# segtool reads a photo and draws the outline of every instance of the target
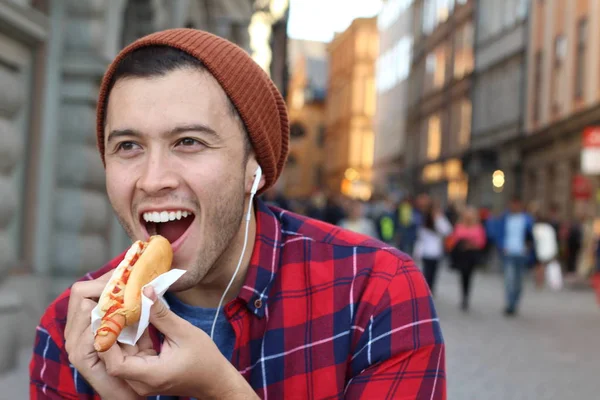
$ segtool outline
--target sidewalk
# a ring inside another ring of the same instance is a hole
[[[444,268],[439,278],[435,301],[447,347],[448,399],[472,400],[531,400],[599,399],[598,389],[597,368],[600,357],[600,346],[597,339],[600,328],[600,310],[592,290],[565,290],[558,292],[534,289],[529,274],[526,280],[519,315],[508,319],[503,316],[504,296],[502,275],[495,273],[480,273],[475,276],[470,313],[464,313],[459,310],[459,277]]]

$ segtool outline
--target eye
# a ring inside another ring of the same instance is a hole
[[[130,141],[125,141],[118,144],[116,150],[119,151],[129,152],[134,150],[140,147],[139,145],[134,142]]]
[[[180,139],[180,140],[176,142],[175,147],[181,151],[188,152],[195,152],[200,151],[207,147],[205,143],[202,142],[197,139],[189,137],[185,137]]]
[[[203,145],[198,140],[188,137],[184,138],[183,138],[176,144],[186,147],[188,147],[196,145]]]

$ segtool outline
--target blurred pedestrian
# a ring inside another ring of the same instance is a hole
[[[457,223],[452,236],[453,247],[452,252],[452,260],[453,268],[459,271],[460,275],[462,300],[461,301],[461,309],[465,311],[469,309],[469,297],[471,290],[472,277],[477,265],[482,261],[482,252],[486,243],[486,237],[485,230],[479,219],[477,210],[469,206],[464,209]]]
[[[348,216],[340,221],[339,226],[345,229],[375,238],[379,237],[378,236],[374,221],[366,216],[364,204],[357,200],[355,200],[350,202]]]
[[[265,191],[263,195],[261,196],[264,202],[269,205],[286,210],[293,211],[291,207],[290,202],[283,192],[279,187],[275,186]]]
[[[423,218],[423,224],[418,228],[417,235],[417,241],[415,245],[415,258],[420,258],[423,266],[424,275],[433,295],[439,264],[445,254],[444,239],[452,233],[452,226],[438,205],[430,203],[428,208],[425,212]]]
[[[569,226],[566,247],[566,267],[567,279],[571,280],[574,279],[577,268],[577,263],[583,243],[583,226],[582,222],[579,218],[575,218]]]
[[[518,197],[514,197],[511,201],[509,210],[501,218],[498,224],[497,240],[497,244],[502,254],[504,275],[506,304],[504,311],[506,316],[513,316],[517,313],[517,309],[520,301],[522,289],[522,280],[528,264],[531,244],[533,240],[532,232],[533,224],[533,218],[524,209],[522,201]]]
[[[553,261],[557,261],[559,253],[557,233],[551,222],[552,221],[539,213],[533,226],[533,232],[534,246],[536,254],[537,263],[534,274],[536,286],[539,288],[543,287],[545,278],[545,271],[548,264]]]
[[[346,217],[346,213],[342,205],[341,195],[327,195],[323,217],[324,221],[330,224],[335,225],[339,225],[340,221]]]
[[[387,196],[381,204],[381,209],[376,219],[378,234],[380,240],[395,247],[395,243],[397,235],[397,219],[395,215],[395,203],[391,197]]]
[[[399,238],[398,242],[398,246],[401,251],[412,256],[414,251],[414,246],[416,241],[418,225],[420,224],[421,218],[420,212],[414,207],[411,197],[407,197],[402,200],[397,209],[398,233]]]

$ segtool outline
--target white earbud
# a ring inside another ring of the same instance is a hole
[[[250,199],[248,208],[245,220],[246,220],[245,229],[244,240],[241,254],[237,265],[233,275],[222,296],[216,311],[212,326],[210,336],[212,340],[214,337],[214,333],[220,309],[223,305],[225,298],[235,279],[240,269],[246,249],[248,240],[249,226],[249,222],[251,218],[251,214],[252,206],[253,199],[258,189],[259,184],[262,176],[262,170],[259,165],[256,170],[254,180],[251,189]]]
[[[251,195],[253,195],[257,192],[261,177],[262,177],[262,170],[260,166],[258,166],[255,173],[255,176],[251,190]]]

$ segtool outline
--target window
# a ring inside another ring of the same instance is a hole
[[[380,94],[393,88],[399,83],[407,79],[410,71],[411,53],[412,41],[410,37],[406,36],[398,41],[395,45],[387,50],[377,61],[376,67],[377,83],[377,90]]]
[[[291,102],[292,108],[297,109],[301,109],[304,105],[305,100],[304,96],[304,92],[301,90],[297,89],[293,91]]]
[[[518,0],[517,9],[517,16],[518,20],[523,20],[527,17],[528,11],[528,1],[530,0]]]
[[[325,125],[321,124],[320,126],[319,124],[317,135],[317,146],[321,148],[323,148],[325,143],[326,132],[326,128]]]
[[[567,44],[566,37],[562,34],[557,36],[555,40],[554,57],[554,70],[552,80],[552,94],[551,96],[553,112],[555,113],[559,113],[561,108],[561,92],[562,94],[561,86],[564,62],[567,52]]]
[[[422,29],[424,34],[429,34],[440,24],[445,23],[453,12],[456,0],[424,0]],[[464,2],[458,1],[459,4]]]
[[[439,115],[432,115],[428,120],[427,143],[427,159],[432,161],[440,157],[441,151],[441,123]]]
[[[440,88],[445,84],[446,74],[446,61],[447,53],[446,49],[447,47],[445,43],[443,43],[426,56],[424,93],[427,93]]]
[[[542,79],[543,57],[543,53],[541,50],[536,53],[535,59],[535,63],[533,95],[533,119],[534,123],[540,122],[541,106],[541,97]]]
[[[290,136],[292,139],[305,137],[306,133],[306,129],[302,123],[296,122],[291,124],[290,129]]]
[[[584,96],[584,86],[586,70],[585,68],[586,62],[586,58],[587,18],[584,17],[579,20],[577,31],[577,46],[575,80],[575,99],[582,99]]]
[[[364,81],[365,87],[364,114],[371,117],[375,116],[376,110],[376,97],[377,97],[375,85],[375,78],[369,77]]]
[[[437,0],[436,9],[437,24],[440,24],[446,21],[451,13],[454,7],[454,0]]]
[[[448,151],[452,153],[460,152],[468,148],[471,136],[471,122],[472,112],[471,101],[467,96],[452,103],[450,120],[451,124],[450,142],[448,146]]]
[[[471,22],[468,22],[458,29],[455,34],[455,48],[454,71],[454,78],[459,79],[472,72],[474,64],[473,55],[473,26]]]
[[[446,48],[442,45],[436,49],[435,60],[434,80],[433,82],[435,88],[439,88],[443,86],[445,81],[446,57]]]
[[[423,11],[423,33],[427,35],[431,33],[434,29],[436,24],[436,7],[435,0],[424,0]]]
[[[388,28],[392,25],[397,21],[401,13],[407,9],[411,4],[413,0],[391,0],[384,4],[378,18],[377,22],[379,30],[384,30]]]
[[[503,24],[505,28],[511,27],[516,22],[517,6],[518,8],[517,2],[520,0],[504,0],[504,17]]]

